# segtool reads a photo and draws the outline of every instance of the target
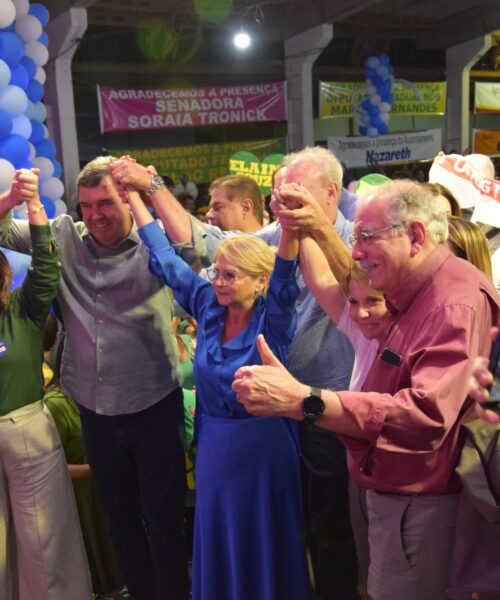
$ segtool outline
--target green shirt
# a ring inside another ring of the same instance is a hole
[[[30,225],[31,240],[33,252],[32,264],[22,285],[11,293],[9,304],[0,313],[0,415],[5,415],[44,397],[42,372],[43,350],[42,335],[44,323],[52,302],[56,294],[59,278],[59,256],[55,240],[48,225]]]

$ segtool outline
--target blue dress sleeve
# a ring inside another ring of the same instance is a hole
[[[183,309],[198,320],[200,316],[199,312],[214,296],[212,285],[197,275],[175,252],[167,238],[155,220],[139,229],[139,234],[149,252],[149,269],[155,275],[162,278],[173,291],[176,299]]]
[[[268,342],[281,360],[285,359],[287,348],[294,336],[297,324],[297,317],[295,305],[300,291],[296,281],[297,260],[284,260],[277,255],[266,300],[266,314],[264,334]]]

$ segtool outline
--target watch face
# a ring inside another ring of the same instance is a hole
[[[313,418],[317,418],[322,415],[325,406],[323,401],[318,395],[311,394],[304,399],[303,404],[303,412],[306,417]]]

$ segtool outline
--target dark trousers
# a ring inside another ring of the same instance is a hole
[[[134,600],[184,600],[190,595],[183,525],[183,514],[186,485],[184,449],[182,444],[183,428],[182,392],[180,388],[154,405],[138,413],[113,416],[100,415],[80,406],[83,434],[87,455],[109,523],[111,537],[117,553],[123,575]]]
[[[349,512],[348,479],[345,450],[343,445],[335,434],[301,422],[300,436],[302,459],[302,477],[305,521],[307,537],[315,583],[316,599],[321,600],[360,600],[357,588],[357,560]]]

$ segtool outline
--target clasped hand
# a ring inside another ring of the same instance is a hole
[[[326,225],[330,225],[328,218],[321,206],[310,192],[304,185],[296,183],[284,183],[273,190],[270,206],[276,218],[279,219],[280,224],[283,229],[298,230],[310,232],[318,230]]]

